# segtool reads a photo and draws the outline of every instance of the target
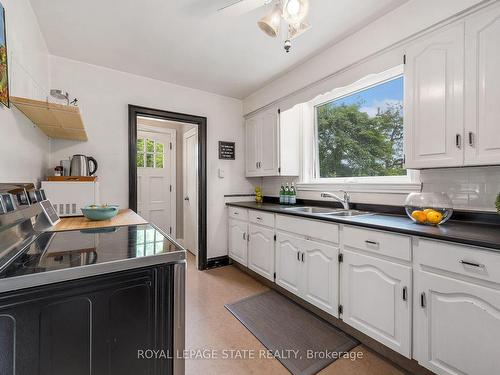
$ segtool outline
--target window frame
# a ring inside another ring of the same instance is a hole
[[[401,185],[410,184],[412,188],[418,186],[419,174],[417,171],[407,169],[407,174],[402,176],[375,176],[320,178],[318,137],[317,108],[331,102],[357,93],[395,79],[404,76],[404,65],[399,65],[377,74],[371,74],[349,85],[335,89],[317,97],[308,103],[311,109],[310,113],[312,117],[311,122],[313,126],[312,152],[313,150],[312,165],[311,183],[318,184],[350,185],[355,184],[369,184],[374,187],[378,185],[396,184]]]

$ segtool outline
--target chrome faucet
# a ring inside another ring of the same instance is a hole
[[[322,192],[321,195],[322,198],[332,198],[340,202],[345,210],[349,210],[350,208],[350,196],[348,192],[342,190],[339,192],[343,193],[343,199],[338,196],[332,193],[326,192]]]

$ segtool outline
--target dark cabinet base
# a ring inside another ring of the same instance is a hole
[[[158,266],[148,268],[111,274],[13,292],[0,295],[0,375],[154,375],[173,374],[173,361],[170,357],[156,360],[140,358],[140,350],[163,350],[167,353],[173,353],[173,299],[174,283],[173,266]]]

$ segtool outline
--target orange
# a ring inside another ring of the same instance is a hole
[[[425,223],[427,220],[427,216],[423,211],[417,210],[415,211],[413,211],[411,215],[413,219],[414,219],[419,223]]]
[[[422,211],[426,214],[426,215],[431,212],[434,212],[435,210],[431,208],[428,208]]]
[[[426,218],[429,223],[434,224],[438,224],[443,220],[443,216],[440,212],[436,211],[432,211],[428,213],[427,212]]]

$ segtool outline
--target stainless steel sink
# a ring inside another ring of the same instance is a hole
[[[348,210],[331,208],[325,207],[304,206],[302,207],[288,207],[284,209],[287,210],[305,213],[310,214],[324,215],[328,216],[345,217],[350,217],[367,215],[371,215],[373,213],[369,212],[356,210]]]
[[[284,209],[287,210],[301,212],[311,214],[323,214],[321,215],[328,214],[332,214],[338,210],[330,208],[324,207],[304,206],[302,207],[288,207]]]
[[[326,214],[326,215],[330,216],[345,217],[363,216],[366,215],[372,215],[373,213],[365,211],[353,210],[340,210],[333,212]]]

